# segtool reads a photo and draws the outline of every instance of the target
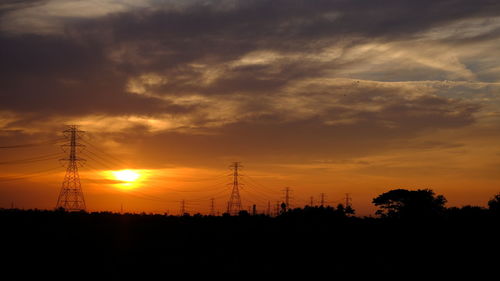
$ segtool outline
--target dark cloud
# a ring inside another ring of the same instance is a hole
[[[479,106],[464,101],[440,98],[427,93],[419,97],[412,97],[411,89],[403,93],[393,88],[368,87],[340,89],[336,86],[315,84],[311,88],[303,87],[290,93],[294,83],[344,73],[354,65],[370,64],[373,57],[343,57],[353,48],[361,44],[409,40],[432,28],[468,19],[498,16],[499,2],[486,0],[470,2],[465,0],[427,1],[394,0],[332,1],[257,1],[216,1],[183,5],[175,9],[166,3],[85,19],[60,18],[63,32],[48,33],[3,31],[0,35],[1,109],[24,114],[24,123],[54,116],[76,117],[97,114],[115,116],[145,115],[155,117],[166,113],[191,119],[191,125],[215,130],[217,134],[245,136],[247,142],[258,143],[269,139],[286,141],[292,150],[304,144],[328,147],[331,141],[345,140],[346,144],[358,142],[351,140],[371,136],[371,140],[413,135],[427,128],[450,128],[470,125]],[[214,129],[209,126],[215,118],[206,112],[218,102],[229,100],[235,103],[235,116],[221,123],[223,127]],[[165,83],[144,83],[142,93],[132,93],[128,87],[132,80],[151,73],[164,77]],[[297,109],[297,116],[289,115],[293,107],[282,96],[303,99],[306,103],[296,105],[317,113],[304,116]],[[241,63],[242,57],[253,53],[258,58],[261,51],[275,57],[263,62]],[[175,98],[193,95],[211,98],[210,103],[177,103]],[[13,1],[1,16],[26,7],[20,1]],[[396,69],[379,75],[407,77]],[[327,51],[334,45],[340,53],[330,58]],[[414,77],[425,78],[426,69],[413,72]],[[379,107],[375,110],[358,109],[366,105]],[[436,70],[432,77],[440,77]]]
[[[8,37],[0,37],[2,67],[0,69],[0,81],[2,86],[0,97],[3,101],[0,107],[5,110],[16,111],[25,113],[36,112],[45,115],[60,115],[75,116],[89,114],[107,114],[114,115],[135,113],[140,114],[152,114],[165,111],[173,113],[186,112],[190,109],[160,101],[156,99],[126,93],[125,88],[128,77],[116,71],[103,55],[103,50],[98,46],[85,46],[66,38],[54,36],[47,37],[38,35],[23,35]]]

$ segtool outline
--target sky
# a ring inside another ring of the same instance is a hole
[[[261,211],[281,200],[285,186],[292,189],[292,206],[302,206],[313,200],[316,205],[322,192],[329,204],[339,204],[349,192],[354,207],[361,216],[373,214],[372,198],[395,188],[420,189],[429,188],[447,197],[449,206],[484,205],[500,188],[500,2],[493,0],[285,0],[85,0],[5,0],[0,3],[0,145],[0,207],[54,209],[65,171],[59,160],[66,153],[60,148],[66,124],[77,124],[85,132],[81,137],[86,148],[77,152],[88,161],[79,170],[87,207],[90,211],[179,212],[180,200],[185,200],[188,212],[208,212],[211,198],[215,198],[216,209],[223,213],[231,191],[231,162],[242,162],[241,195],[244,209],[253,204]],[[134,170],[140,177],[130,184],[117,178],[113,171]]]

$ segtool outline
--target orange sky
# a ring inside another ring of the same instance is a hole
[[[350,161],[327,161],[312,163],[270,163],[254,161],[244,162],[240,177],[242,202],[245,208],[255,203],[260,211],[266,211],[268,201],[274,206],[277,200],[283,200],[285,186],[292,187],[293,206],[307,205],[312,195],[315,204],[319,203],[320,193],[325,193],[327,203],[334,204],[342,203],[345,193],[349,193],[359,214],[364,215],[372,214],[374,209],[369,202],[378,194],[394,188],[430,188],[447,197],[451,206],[458,206],[468,204],[485,206],[488,198],[497,192],[498,178],[494,165],[490,168],[483,166],[492,150],[487,146],[477,146],[468,156],[459,152],[470,148],[421,149],[398,149],[387,154],[361,158]],[[187,166],[155,167],[144,164],[149,159],[141,159],[141,150],[129,148],[129,153],[122,155],[105,153],[100,148],[89,146],[80,156],[88,160],[79,171],[88,209],[92,211],[120,211],[122,204],[125,211],[178,214],[181,200],[186,200],[187,211],[209,213],[210,198],[215,198],[216,209],[222,213],[230,194],[232,178],[228,159],[217,157],[221,164],[212,163],[211,159],[201,159],[199,163],[209,162],[208,166],[199,165]],[[29,164],[9,165],[2,172],[1,207],[10,207],[13,201],[16,207],[50,209],[54,207],[65,170],[55,159]],[[121,183],[110,171],[115,170],[131,169],[141,176],[132,183]],[[29,150],[37,155],[42,155],[41,148],[18,148],[12,159],[25,159]],[[57,151],[57,145],[48,145],[48,151]],[[48,169],[53,169],[46,173],[32,174]],[[85,155],[93,157],[95,161]]]
[[[384,6],[373,2],[296,1],[282,5],[275,1],[107,1],[88,1],[51,0],[32,3],[21,1],[0,5],[0,206],[53,209],[65,171],[57,159],[63,156],[59,144],[66,124],[80,124],[87,147],[80,155],[88,160],[80,172],[88,210],[135,211],[179,213],[180,200],[186,200],[188,212],[208,212],[211,197],[215,197],[217,210],[224,211],[230,192],[230,162],[239,161],[244,165],[241,194],[244,208],[255,203],[260,211],[282,199],[284,186],[293,188],[293,206],[301,206],[325,192],[328,202],[338,204],[348,192],[359,215],[373,214],[372,198],[393,188],[430,188],[448,198],[448,206],[483,205],[500,190],[500,58],[498,54],[500,20],[496,6],[489,1],[444,1],[437,10],[433,1],[400,0]],[[109,172],[124,169],[137,170],[140,175],[133,188],[122,189]],[[20,144],[37,144],[16,148],[7,147]]]

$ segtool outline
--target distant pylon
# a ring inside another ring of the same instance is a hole
[[[272,202],[268,201],[267,210],[266,214],[267,216],[271,216],[271,203]]]
[[[310,199],[310,205],[308,206],[313,207],[314,203],[313,196],[311,196]]]
[[[324,206],[325,204],[325,193],[320,193],[320,206]]]
[[[185,213],[186,215],[185,201],[184,199],[180,201],[180,214],[182,217]]]
[[[239,175],[238,174],[238,169],[242,167],[241,166],[239,162],[235,162],[230,166],[233,170],[233,179],[232,190],[228,205],[227,213],[231,215],[238,215],[241,210],[241,200],[239,192],[239,184],[238,179]]]
[[[86,211],[86,206],[81,186],[78,170],[79,163],[86,160],[77,157],[77,148],[82,148],[85,146],[78,143],[78,139],[83,131],[78,130],[78,126],[74,125],[70,125],[68,129],[64,131],[65,136],[69,139],[69,143],[62,145],[63,150],[69,149],[69,154],[68,158],[60,159],[63,161],[67,161],[66,173],[64,178],[59,196],[57,202],[56,208],[63,208],[68,211]]]
[[[215,216],[215,199],[213,198],[209,199],[211,200],[210,211],[210,216]]]
[[[344,194],[346,195],[345,200],[345,207],[350,207],[351,205],[352,198],[351,198],[349,193]]]
[[[289,187],[285,187],[285,189],[283,190],[285,193],[284,198],[285,202],[284,202],[286,206],[285,209],[285,210],[289,210],[290,208],[290,200],[292,199],[290,195],[291,191],[291,188]]]

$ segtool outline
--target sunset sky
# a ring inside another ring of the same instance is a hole
[[[230,193],[230,165],[234,160],[242,163],[242,199],[245,209],[254,203],[261,211],[282,198],[284,187],[293,189],[292,206],[303,206],[325,192],[327,202],[337,205],[348,192],[357,213],[363,215],[373,214],[372,199],[382,192],[397,188],[430,188],[449,199],[448,206],[484,205],[500,188],[500,2],[495,0],[192,0],[85,0],[2,0],[0,4],[0,148],[0,193],[0,207],[54,209],[65,171],[57,159],[65,156],[59,145],[67,124],[77,124],[84,131],[83,142],[88,147],[79,155],[88,161],[79,171],[89,211],[118,210],[178,214],[180,200],[186,200],[187,211],[207,213],[213,196],[218,210],[224,212]]]

